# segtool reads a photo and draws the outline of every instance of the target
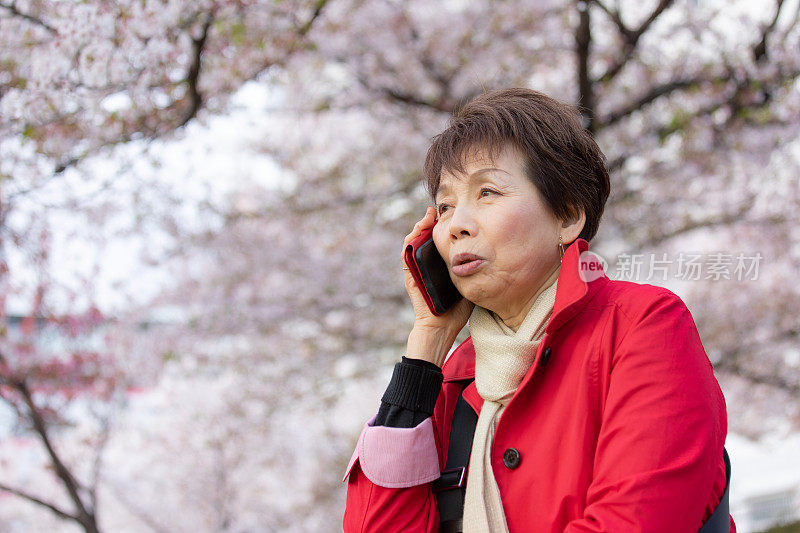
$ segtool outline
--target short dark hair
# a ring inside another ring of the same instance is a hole
[[[426,156],[423,174],[429,192],[434,202],[443,171],[464,173],[465,158],[474,150],[483,148],[493,159],[508,142],[516,147],[525,157],[524,167],[527,175],[542,196],[546,204],[556,216],[564,220],[578,216],[578,209],[585,211],[586,221],[579,237],[589,241],[596,234],[606,201],[610,192],[610,183],[604,155],[591,135],[582,125],[579,111],[576,107],[551,98],[540,92],[523,88],[510,88],[485,92],[455,111],[446,129],[434,138]]]

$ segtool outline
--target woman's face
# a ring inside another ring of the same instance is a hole
[[[544,283],[553,275],[561,263],[558,247],[561,223],[545,204],[537,189],[524,173],[524,159],[520,152],[509,145],[492,161],[485,151],[479,151],[467,159],[464,166],[465,174],[456,176],[444,172],[435,198],[438,221],[433,230],[434,243],[447,264],[452,280],[463,296],[477,305],[494,311],[507,323],[512,322],[529,308]]]

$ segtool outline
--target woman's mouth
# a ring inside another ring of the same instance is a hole
[[[467,254],[466,253],[457,255],[453,258],[452,267],[452,271],[454,275],[461,277],[470,275],[477,271],[486,261],[481,257],[474,254]]]

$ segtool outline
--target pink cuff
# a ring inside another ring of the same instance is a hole
[[[413,428],[398,428],[372,425],[376,417],[373,417],[364,427],[348,466],[343,481],[347,479],[357,459],[365,476],[374,484],[388,488],[405,488],[431,482],[440,477],[440,469],[434,434],[432,418],[428,418]]]

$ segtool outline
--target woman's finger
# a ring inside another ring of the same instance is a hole
[[[435,221],[435,210],[430,206],[427,207],[425,216],[416,223],[410,233],[405,237],[401,254],[401,259],[404,260],[405,254],[405,249],[409,242],[410,242],[422,233],[422,231],[432,226]]]
[[[410,241],[417,237],[422,231],[432,226],[435,219],[433,216],[434,212],[432,207],[428,207],[425,216],[416,223],[413,228],[411,232],[407,235],[405,240],[405,244]]]

